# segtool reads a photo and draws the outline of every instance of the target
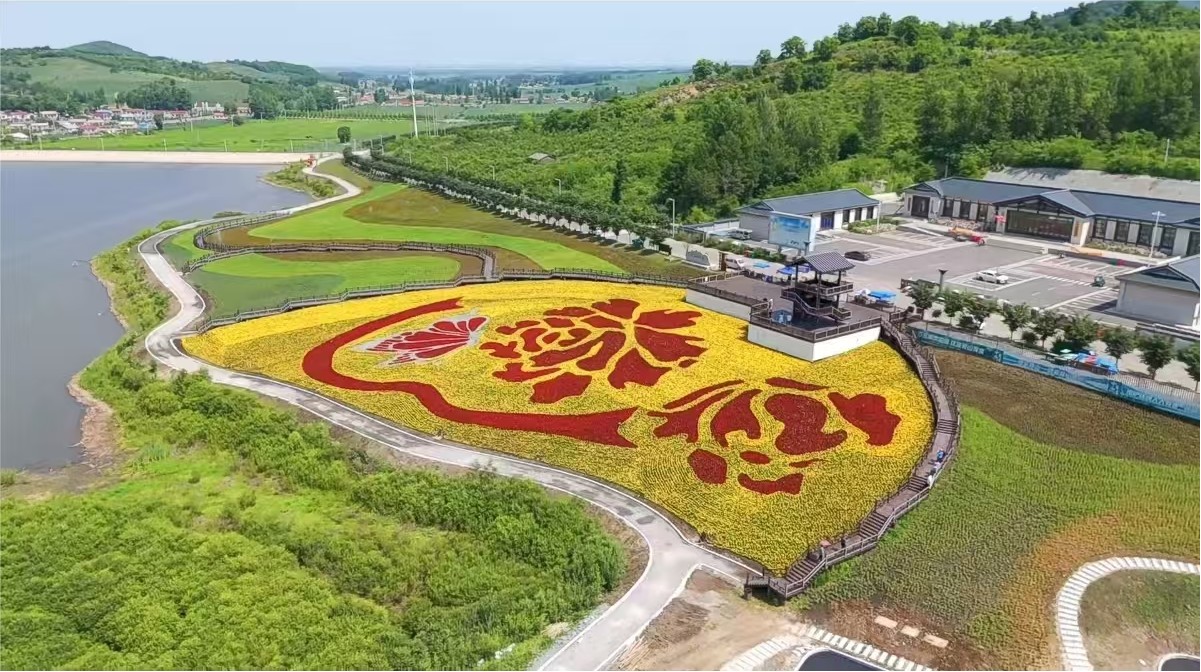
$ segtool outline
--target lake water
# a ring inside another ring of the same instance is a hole
[[[88,259],[165,219],[200,219],[223,210],[253,212],[301,204],[309,199],[305,195],[262,182],[257,178],[273,169],[267,166],[45,163],[6,163],[0,169],[0,465],[9,469],[59,466],[78,459],[82,408],[65,390],[70,378],[119,339],[123,330],[111,313],[107,292],[91,273]]]

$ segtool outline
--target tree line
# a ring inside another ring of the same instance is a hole
[[[1026,304],[1004,303],[955,290],[941,291],[935,285],[922,283],[913,286],[910,292],[914,307],[924,320],[925,312],[940,304],[933,317],[945,316],[960,328],[973,333],[980,333],[989,318],[997,314],[1009,332],[1009,340],[1018,340],[1026,346],[1046,350],[1048,340],[1052,340],[1050,352],[1067,350],[1074,353],[1089,352],[1094,342],[1101,341],[1107,354],[1117,359],[1136,351],[1153,380],[1160,370],[1174,360],[1181,362],[1195,383],[1201,380],[1201,346],[1195,343],[1185,347],[1176,347],[1170,337],[1153,334],[1142,334],[1120,326],[1104,327],[1086,314],[1065,314],[1050,310],[1038,310]]]

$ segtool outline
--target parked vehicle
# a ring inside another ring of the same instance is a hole
[[[983,282],[995,284],[1008,284],[1010,280],[1008,276],[997,271],[991,270],[985,270],[977,273],[975,277],[976,280]]]
[[[852,250],[844,253],[843,257],[849,260],[868,261],[871,257],[869,252],[861,250]]]

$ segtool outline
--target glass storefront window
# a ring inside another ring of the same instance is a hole
[[[1151,224],[1146,223],[1142,223],[1138,225],[1136,244],[1140,246],[1147,247],[1151,246],[1153,227]]]
[[[1163,251],[1170,253],[1174,248],[1177,230],[1176,227],[1162,227],[1160,237],[1158,248]]]
[[[971,202],[967,201],[959,201],[959,218],[964,219],[969,219],[970,217]]]
[[[1125,221],[1117,221],[1115,227],[1114,240],[1123,243],[1128,241],[1129,222]]]

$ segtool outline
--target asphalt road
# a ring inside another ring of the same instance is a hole
[[[371,417],[331,399],[294,386],[213,366],[182,353],[175,340],[204,313],[205,302],[159,251],[159,245],[171,235],[206,223],[196,222],[156,234],[139,245],[139,252],[150,271],[177,300],[179,312],[146,335],[145,348],[159,362],[173,369],[192,372],[206,371],[213,381],[249,390],[293,404],[332,423],[397,451],[428,460],[469,468],[489,469],[506,476],[533,480],[547,488],[577,496],[603,509],[640,534],[649,549],[646,567],[632,588],[611,607],[546,659],[540,670],[593,670],[606,668],[680,591],[693,571],[705,566],[739,583],[746,566],[696,545],[664,516],[639,499],[609,485],[534,462],[493,454],[462,445],[435,439]],[[347,191],[342,195],[289,210],[295,212],[357,195],[360,190],[342,179],[331,178]]]

